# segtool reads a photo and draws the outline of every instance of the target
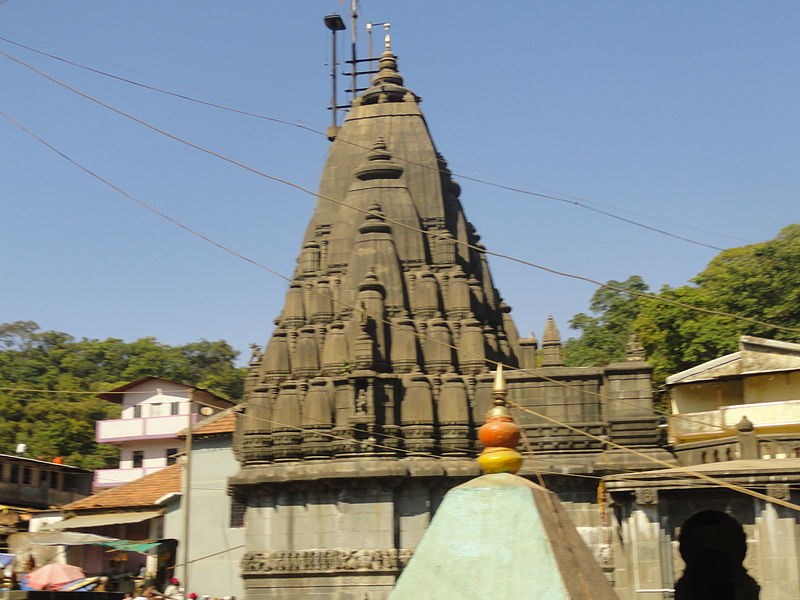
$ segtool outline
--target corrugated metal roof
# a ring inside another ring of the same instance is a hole
[[[163,513],[160,511],[139,511],[137,512],[110,512],[87,515],[80,515],[62,520],[56,523],[51,524],[47,529],[74,529],[110,525],[142,522],[159,516]]]

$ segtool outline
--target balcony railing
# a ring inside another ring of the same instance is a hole
[[[98,421],[96,425],[96,442],[101,443],[117,443],[132,440],[167,438],[172,437],[177,433],[188,426],[187,415],[169,415],[167,416],[120,419]],[[197,415],[191,415],[192,424],[197,420]]]
[[[674,444],[735,435],[737,425],[745,416],[753,424],[757,432],[788,432],[800,429],[800,399],[796,400],[745,404],[724,406],[714,410],[670,415],[667,417],[669,442]]]
[[[165,468],[166,464],[159,466],[128,468],[112,469],[99,469],[94,472],[94,480],[93,484],[95,488],[104,487],[111,487],[130,482]]]

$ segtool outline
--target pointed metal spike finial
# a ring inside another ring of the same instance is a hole
[[[493,392],[496,396],[502,394],[504,398],[507,391],[506,381],[503,370],[503,364],[498,362],[493,385]]]

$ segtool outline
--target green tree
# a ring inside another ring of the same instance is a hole
[[[581,337],[568,339],[564,346],[565,365],[570,366],[600,366],[623,359],[625,355],[625,345],[633,328],[633,323],[639,312],[639,298],[625,293],[606,288],[599,288],[592,296],[589,307],[594,316],[583,313],[576,314],[569,322],[570,327],[581,332]],[[613,280],[606,282],[610,287],[646,293],[648,286],[640,276],[635,275],[622,282]]]
[[[18,442],[26,442],[31,455],[46,458],[61,456],[70,464],[87,468],[111,466],[116,456],[116,449],[95,444],[94,427],[97,420],[118,417],[119,406],[97,398],[94,394],[147,375],[154,375],[202,387],[235,401],[241,398],[246,369],[234,365],[238,353],[226,342],[201,340],[180,346],[161,345],[155,338],[144,338],[131,342],[113,338],[98,340],[85,338],[78,340],[63,332],[43,331],[32,320],[0,324],[0,389],[0,439],[0,452],[10,452]],[[48,390],[52,393],[26,390]],[[92,393],[77,394],[63,391]]]
[[[565,345],[565,364],[576,366],[598,366],[624,357],[624,342],[630,333],[636,333],[654,367],[655,384],[661,384],[668,375],[736,350],[739,337],[744,334],[789,341],[800,341],[800,334],[780,327],[800,328],[800,225],[794,224],[783,228],[776,238],[760,243],[725,250],[711,260],[707,267],[687,284],[676,288],[665,286],[656,294],[658,298],[712,311],[737,315],[780,326],[768,326],[718,314],[709,314],[671,303],[629,295],[602,288],[593,295],[589,308],[595,315],[577,314],[570,322],[571,327],[582,332],[580,338],[568,340]],[[640,277],[632,276],[623,282],[609,281],[612,286],[642,292],[648,289]]]
[[[760,243],[726,250],[713,259],[705,269],[691,280],[691,284],[676,288],[664,287],[658,296],[701,308],[738,315],[784,327],[800,328],[800,225],[793,224],[784,228],[775,239]],[[640,310],[633,326],[654,367],[656,381],[662,381],[667,375],[736,350],[738,338],[743,334],[789,341],[800,341],[800,335],[790,331],[715,314],[702,313],[683,307],[647,299],[639,299]]]

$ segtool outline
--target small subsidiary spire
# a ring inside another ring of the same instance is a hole
[[[542,338],[542,359],[541,366],[545,367],[558,366],[564,366],[563,359],[560,335],[552,315],[548,316]]]
[[[378,137],[372,147],[372,149],[365,162],[358,167],[355,172],[356,177],[363,181],[375,179],[397,179],[403,174],[403,167],[392,160],[392,156],[388,150],[384,138]]]
[[[482,471],[487,474],[508,472],[516,473],[522,465],[522,455],[514,449],[520,438],[520,432],[510,415],[506,402],[507,388],[502,363],[498,363],[493,386],[493,407],[488,411],[485,424],[479,428],[478,435],[484,449],[477,459]]]

